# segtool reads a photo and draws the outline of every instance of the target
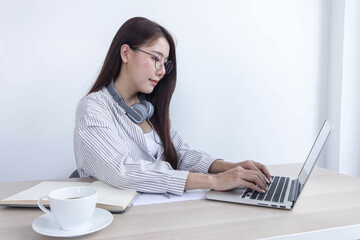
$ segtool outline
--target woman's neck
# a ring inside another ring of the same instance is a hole
[[[118,78],[114,80],[114,85],[116,90],[123,99],[127,105],[131,106],[132,105],[136,103],[139,103],[139,99],[137,95],[138,92],[135,90],[131,84],[127,80],[126,76],[125,76],[121,74],[120,73]]]

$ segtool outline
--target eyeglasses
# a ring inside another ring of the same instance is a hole
[[[164,56],[160,55],[160,54],[157,56],[153,54],[146,51],[142,50],[138,48],[132,48],[133,50],[137,50],[147,54],[153,56],[155,64],[155,69],[159,70],[160,69],[164,66],[165,70],[165,74],[169,74],[173,68],[173,62],[171,60],[165,61]]]

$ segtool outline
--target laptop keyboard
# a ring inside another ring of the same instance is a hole
[[[268,186],[269,190],[265,193],[260,193],[256,191],[249,188],[246,189],[246,190],[241,197],[246,199],[246,197],[251,199],[262,200],[272,202],[278,202],[283,203],[284,201],[286,190],[288,186],[290,178],[289,177],[271,176],[271,182]]]

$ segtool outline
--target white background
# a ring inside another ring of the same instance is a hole
[[[332,1],[319,0],[225,1],[186,0],[178,1],[131,1],[69,0],[55,1],[25,0],[5,1],[0,2],[0,108],[1,112],[0,125],[0,181],[66,178],[76,167],[73,149],[73,132],[76,107],[79,101],[88,91],[96,78],[113,37],[120,26],[128,19],[135,16],[146,17],[166,27],[176,39],[178,63],[178,82],[171,106],[171,118],[177,129],[192,146],[205,151],[214,156],[231,161],[253,159],[268,164],[300,162],[304,161],[322,123],[329,115],[329,61],[332,31]],[[319,165],[328,166],[325,152]],[[339,170],[338,163],[332,169]]]

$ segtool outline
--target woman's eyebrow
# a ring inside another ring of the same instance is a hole
[[[169,57],[165,57],[163,53],[162,55],[162,53],[158,51],[152,50],[152,52],[156,53],[162,56],[167,60]]]

